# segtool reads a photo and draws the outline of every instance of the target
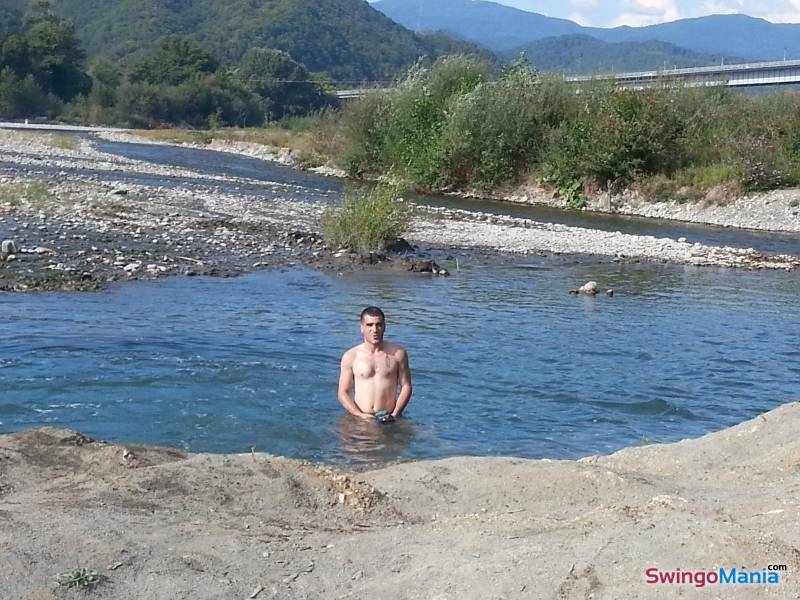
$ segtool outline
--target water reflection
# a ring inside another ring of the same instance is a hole
[[[410,447],[413,439],[413,425],[408,419],[402,418],[392,423],[381,424],[376,421],[359,419],[349,415],[340,415],[337,430],[340,449],[344,455],[354,462],[363,463],[381,462],[394,459],[403,455],[403,451]]]

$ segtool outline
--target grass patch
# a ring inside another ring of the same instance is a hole
[[[256,144],[305,151],[312,151],[314,135],[312,131],[293,130],[276,125],[266,127],[248,129],[240,128],[224,128],[215,130],[211,133],[215,139]]]
[[[213,138],[209,131],[172,128],[172,129],[136,130],[130,130],[131,134],[148,139],[161,142],[182,144],[187,143],[207,144],[211,142]]]
[[[717,163],[704,166],[698,166],[685,168],[676,172],[672,177],[682,186],[691,186],[706,191],[718,186],[730,184],[737,181],[740,177],[738,170],[733,165]]]
[[[80,145],[80,139],[73,136],[61,134],[53,134],[48,136],[48,142],[51,146],[62,149],[71,150],[76,150]]]
[[[96,571],[79,567],[78,569],[60,574],[58,578],[58,584],[65,587],[91,588],[99,582],[99,576]]]
[[[378,186],[371,190],[346,193],[340,206],[328,210],[323,217],[323,236],[330,245],[348,247],[364,253],[384,250],[404,232],[410,220],[410,211],[408,206],[398,201],[399,189],[388,186]]]
[[[0,184],[0,203],[9,203],[13,206],[18,206],[24,201],[33,204],[40,204],[45,202],[49,197],[48,187],[46,183],[38,181],[33,181],[29,182],[21,182],[5,184]]]
[[[736,168],[732,165],[717,163],[705,166],[694,166],[678,170],[670,176],[659,174],[647,176],[640,176],[633,187],[647,198],[657,202],[673,201],[681,203],[689,202],[710,201],[716,203],[724,203],[742,192],[738,183],[740,176]]]

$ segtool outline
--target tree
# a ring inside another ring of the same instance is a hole
[[[6,118],[19,118],[40,115],[48,111],[49,105],[48,98],[30,74],[23,78],[18,78],[10,67],[0,69],[0,115]]]
[[[91,79],[82,68],[85,56],[71,22],[53,13],[47,0],[37,0],[34,5],[34,12],[25,18],[29,28],[25,36],[30,60],[30,67],[34,78],[44,91],[67,101],[80,94],[87,94],[91,88]]]
[[[18,30],[22,24],[22,15],[17,10],[8,7],[0,6],[0,38],[9,33]]]
[[[320,108],[327,104],[330,100],[319,82],[313,80],[305,66],[293,60],[286,52],[267,48],[252,48],[244,54],[237,72],[239,80],[248,88],[263,98],[265,102],[265,111],[269,117],[277,119],[284,117],[307,113]]]
[[[122,73],[120,69],[105,59],[100,59],[91,66],[90,73],[94,81],[91,94],[92,103],[102,107],[111,107],[116,103],[118,90],[122,82]]]
[[[177,36],[170,36],[162,39],[158,46],[132,66],[130,77],[132,82],[168,85],[178,85],[195,79],[203,75],[211,74],[218,69],[219,63],[209,52],[199,45],[187,39]]]
[[[32,71],[32,59],[30,49],[27,40],[20,34],[14,33],[5,38],[0,45],[0,69],[7,68],[11,69],[17,77],[24,77]]]

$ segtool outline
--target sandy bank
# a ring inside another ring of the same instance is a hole
[[[188,455],[175,450],[97,442],[68,430],[38,429],[0,437],[0,573],[4,598],[31,599],[93,597],[114,599],[243,598],[307,598],[466,599],[533,598],[794,598],[800,593],[800,469],[800,404],[792,403],[727,430],[689,441],[627,449],[612,455],[572,461],[525,460],[509,458],[461,458],[400,464],[352,474],[270,455]],[[654,585],[646,583],[646,569],[718,572],[720,568],[759,572],[773,564],[786,565],[775,584]],[[89,595],[54,584],[58,575],[80,567],[95,569],[101,578]]]

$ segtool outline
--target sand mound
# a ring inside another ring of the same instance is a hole
[[[800,420],[800,404],[793,403],[722,432],[679,443],[627,449],[612,455],[572,461],[540,461],[505,458],[462,458],[401,464],[356,474],[263,454],[218,455],[186,454],[174,449],[118,445],[91,440],[78,432],[46,428],[0,437],[0,597],[14,599],[89,597],[131,599],[271,598],[601,598],[692,597],[715,598],[798,597],[800,560],[800,445],[796,433]],[[778,583],[718,584],[693,581],[677,585],[647,584],[646,569],[730,574],[732,569],[767,576],[769,565],[786,565],[786,571],[775,571]],[[95,569],[100,581],[87,590],[56,585],[58,575],[80,567]]]

